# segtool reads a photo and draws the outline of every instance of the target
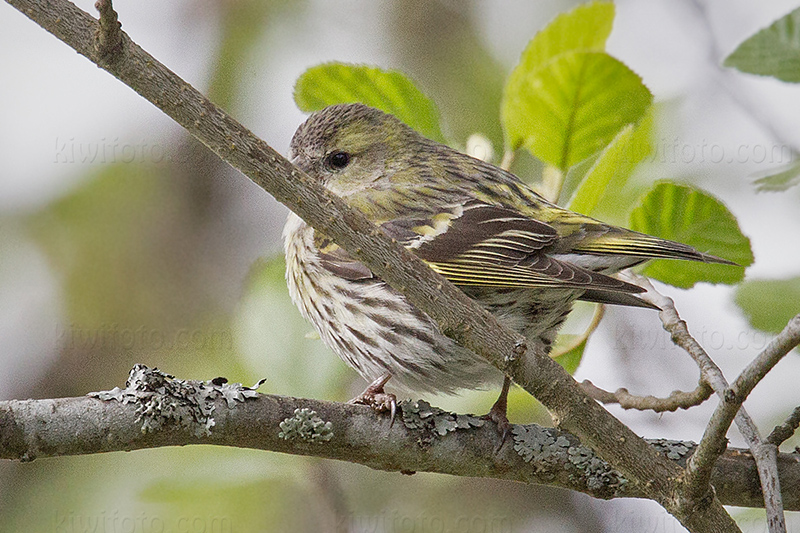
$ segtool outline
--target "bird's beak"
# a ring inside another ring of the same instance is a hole
[[[296,167],[307,173],[311,170],[308,168],[307,159],[302,157],[299,153],[296,155],[290,152],[289,155],[289,161]]]
[[[290,161],[294,166],[300,169],[304,172],[307,172],[305,168],[301,165],[301,158],[298,156],[296,156],[292,158],[291,157]]]

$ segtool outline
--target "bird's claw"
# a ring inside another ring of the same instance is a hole
[[[512,426],[507,417],[504,405],[502,409],[495,405],[483,418],[494,422],[498,433],[500,437],[500,442],[494,451],[496,455],[502,448],[511,432]]]
[[[507,417],[507,401],[508,395],[512,381],[509,376],[505,376],[503,384],[502,390],[497,400],[493,405],[490,410],[483,418],[492,421],[496,424],[497,431],[500,436],[500,442],[495,451],[495,455],[499,452],[505,443],[511,431],[511,425]]]
[[[375,412],[379,413],[390,412],[390,429],[393,425],[396,417],[397,409],[397,401],[395,395],[384,391],[383,387],[389,377],[382,377],[371,384],[365,389],[363,393],[349,401],[348,403],[353,404],[366,405],[372,408]]]
[[[352,404],[366,405],[372,408],[375,412],[379,413],[390,412],[390,428],[392,427],[396,417],[397,407],[397,401],[394,394],[382,392],[378,393],[369,393],[366,391],[348,402]]]

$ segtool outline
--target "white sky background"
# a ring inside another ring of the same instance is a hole
[[[747,272],[749,278],[800,276],[800,248],[796,231],[800,226],[799,187],[785,194],[752,194],[752,176],[780,165],[759,160],[759,149],[784,142],[800,149],[800,86],[718,69],[714,66],[747,37],[798,6],[795,0],[760,2],[718,0],[701,3],[711,25],[702,22],[700,9],[691,1],[620,1],[608,50],[641,75],[658,102],[680,97],[662,137],[665,144],[695,153],[652,168],[659,178],[694,176],[729,206],[752,241],[757,263]],[[43,363],[58,352],[53,325],[60,317],[57,284],[35,244],[7,221],[10,216],[36,210],[79,184],[87,165],[56,163],[59,143],[115,143],[139,146],[157,143],[175,133],[177,126],[143,99],[4,3],[0,8],[0,300],[0,395],[9,382],[34,378]],[[382,23],[379,3],[365,1],[341,3],[318,1],[299,24],[271,34],[263,72],[254,72],[247,82],[249,93],[237,117],[284,155],[292,134],[303,117],[292,101],[293,82],[305,68],[331,59],[387,66],[391,53],[381,39]],[[114,2],[125,29],[141,46],[202,91],[208,78],[207,65],[214,56],[218,30],[213,2],[137,0]],[[637,393],[665,395],[675,388],[690,389],[697,383],[695,367],[682,353],[659,341],[663,349],[634,349],[625,360],[608,355],[614,350],[614,330],[606,327],[590,347],[576,378],[588,378],[609,390],[624,386]],[[704,285],[686,292],[667,288],[693,332],[704,336],[715,360],[732,379],[756,352],[761,339],[748,328],[733,302],[731,288]],[[510,69],[534,32],[566,7],[561,2],[519,2],[481,2],[479,19],[488,48]],[[765,432],[800,399],[796,384],[800,371],[800,358],[793,352],[755,391],[746,406]],[[662,415],[613,411],[641,434],[698,440],[713,404],[689,411]],[[262,210],[270,202],[254,188],[243,188],[247,216],[241,221],[257,235]],[[655,315],[640,311],[611,310],[653,336],[661,328]],[[266,236],[246,241],[255,243],[254,256],[277,249],[278,227]],[[722,162],[700,161],[700,149],[716,145],[725,155]],[[654,504],[627,501],[614,509],[642,507],[656,516],[663,512]],[[753,111],[782,137],[776,141],[752,116]],[[94,15],[93,1],[81,0],[77,4]],[[753,348],[741,350],[729,348],[742,340]],[[731,431],[732,442],[741,444],[736,431]],[[357,34],[348,30],[349,25],[360,28]]]

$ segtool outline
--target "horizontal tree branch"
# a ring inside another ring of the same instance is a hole
[[[390,419],[364,406],[255,393],[252,389],[218,379],[207,382],[174,380],[159,372],[137,366],[126,388],[85,397],[35,400],[0,401],[0,458],[30,461],[38,458],[198,444],[208,444],[256,449],[347,461],[380,470],[408,473],[420,471],[475,477],[489,477],[559,487],[582,492],[597,498],[648,497],[641,484],[627,480],[606,463],[597,458],[571,434],[552,428],[514,425],[513,438],[497,452],[497,431],[489,424],[475,427],[476,418],[442,412],[421,402],[404,404],[396,422],[390,426]],[[730,449],[719,459],[711,477],[721,503],[745,507],[763,507],[757,469],[748,450]],[[650,444],[682,467],[695,448],[693,443],[651,439]],[[800,485],[800,454],[780,454],[779,472],[787,488]],[[800,493],[795,490],[784,493],[786,509],[800,510]]]

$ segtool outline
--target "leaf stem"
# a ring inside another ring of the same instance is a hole
[[[511,149],[507,149],[504,154],[499,166],[504,170],[509,171],[511,166],[513,163],[516,155],[516,151]]]
[[[549,200],[555,203],[557,202],[563,186],[564,178],[564,173],[558,168],[551,165],[547,165],[544,170],[542,175],[543,183],[543,195]]]
[[[582,334],[576,337],[573,341],[557,350],[551,351],[551,358],[557,358],[571,351],[587,340],[600,324],[605,312],[605,305],[599,303],[595,308],[591,321]]]

